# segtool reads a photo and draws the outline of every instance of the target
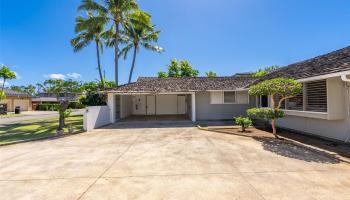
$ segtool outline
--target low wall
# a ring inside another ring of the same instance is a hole
[[[105,125],[110,124],[110,110],[108,106],[92,106],[86,108],[84,114],[84,130],[89,131],[96,128],[101,127]]]

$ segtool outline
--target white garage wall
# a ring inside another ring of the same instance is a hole
[[[177,114],[177,95],[157,95],[156,98],[156,114],[159,115],[168,115]]]
[[[120,110],[121,108],[121,113],[120,115],[121,119],[128,117],[131,115],[132,115],[133,107],[132,96],[130,95],[121,95],[121,100],[120,104],[121,102]]]

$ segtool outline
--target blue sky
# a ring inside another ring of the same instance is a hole
[[[161,54],[145,51],[141,51],[136,62],[136,67],[133,80],[140,76],[154,76],[159,70],[166,70],[166,66],[171,58],[188,59],[195,68],[199,69],[202,76],[207,71],[212,70],[223,76],[231,75],[237,72],[254,71],[260,67],[272,65],[285,65],[312,57],[350,45],[350,0],[342,0],[248,0],[139,0],[140,7],[152,14],[153,22],[162,32],[160,36],[159,45],[165,48],[165,52]],[[78,53],[74,53],[70,45],[70,39],[74,37],[74,20],[79,14],[76,9],[81,0],[0,0],[0,63],[8,65],[19,74],[20,79],[10,82],[11,85],[21,85],[42,81],[52,74],[75,77],[79,80],[93,80],[98,78],[94,44]],[[113,80],[113,50],[106,50],[102,57],[102,65],[106,72],[108,79]],[[130,65],[129,60],[121,62],[120,73],[120,83],[126,83]]]

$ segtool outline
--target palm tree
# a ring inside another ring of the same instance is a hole
[[[0,102],[1,100],[6,98],[6,95],[4,89],[5,91],[5,84],[7,80],[17,79],[16,78],[16,73],[10,70],[7,66],[3,65],[0,69],[0,79],[2,79],[2,83],[0,93]]]
[[[78,10],[85,10],[96,11],[103,14],[98,18],[102,18],[107,21],[114,25],[110,28],[114,30],[113,39],[110,44],[114,46],[115,54],[115,82],[118,86],[118,73],[119,63],[118,65],[119,54],[120,32],[121,24],[123,27],[126,23],[126,16],[134,10],[138,10],[138,6],[135,0],[104,0],[102,4],[96,2],[92,0],[82,0],[81,4],[78,8]]]
[[[132,64],[130,70],[128,82],[129,83],[131,82],[132,76],[135,66],[136,56],[139,51],[140,47],[144,47],[146,49],[157,52],[161,53],[164,49],[160,47],[151,43],[157,42],[160,31],[154,30],[154,26],[151,25],[150,15],[147,13],[142,11],[138,11],[128,15],[128,22],[125,28],[126,43],[124,48],[121,50],[120,55],[123,55],[125,60],[128,53],[133,48],[133,55]]]
[[[97,67],[102,85],[103,89],[105,86],[100,61],[100,49],[102,53],[103,51],[103,44],[101,40],[103,35],[105,25],[105,21],[100,19],[104,19],[98,17],[102,15],[100,14],[96,17],[90,12],[87,13],[87,18],[85,18],[81,16],[77,17],[76,20],[75,30],[78,35],[74,38],[71,40],[71,44],[73,47],[75,52],[79,51],[85,47],[90,44],[90,42],[94,41],[96,46],[97,60],[98,67]]]
[[[217,76],[215,72],[211,71],[207,71],[209,72],[205,72],[208,78],[209,77],[216,77]]]

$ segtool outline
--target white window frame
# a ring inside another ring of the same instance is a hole
[[[221,92],[224,94],[222,94],[223,100],[223,104],[237,104],[237,92],[235,91],[225,91]],[[234,94],[234,101],[232,102],[225,102],[225,92],[230,92]]]
[[[237,101],[237,91],[210,91],[210,104],[238,104]],[[233,92],[234,94],[234,102],[224,102],[224,93],[226,92]],[[217,102],[213,102],[213,96],[211,95],[218,95],[218,94],[221,96],[215,98],[219,98],[221,99]]]

